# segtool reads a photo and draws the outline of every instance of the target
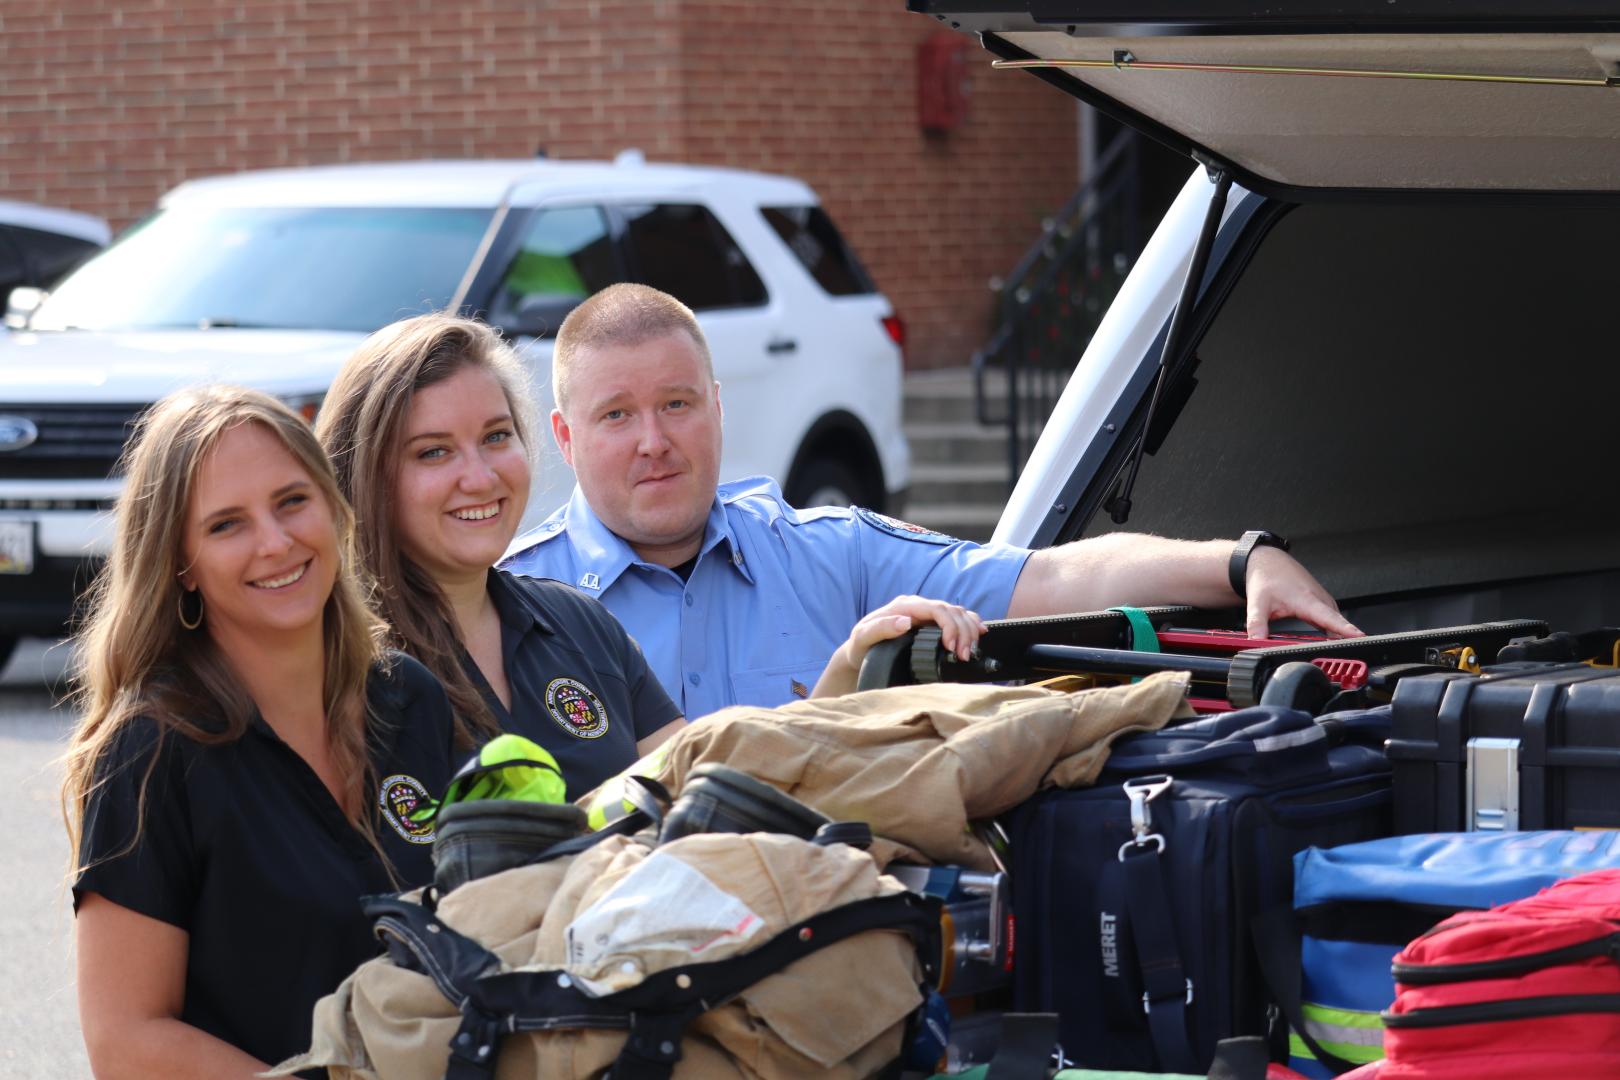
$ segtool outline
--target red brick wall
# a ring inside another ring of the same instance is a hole
[[[653,159],[734,165],[797,174],[815,186],[910,327],[913,366],[963,363],[984,332],[989,309],[988,277],[1009,267],[1033,236],[1041,214],[1061,204],[1077,181],[1074,107],[1024,74],[990,72],[987,54],[973,50],[971,118],[958,133],[924,138],[915,124],[915,47],[937,24],[904,11],[900,0],[823,0],[788,7],[769,0],[307,0],[5,0],[0,6],[0,197],[68,206],[127,224],[185,178],[249,168],[365,160],[529,156],[540,146],[557,158],[605,157],[633,144]]]
[[[927,36],[945,32],[935,20],[905,12],[898,0],[823,0],[796,5],[718,0],[688,0],[681,13],[686,157],[691,161],[742,166],[797,175],[814,186],[865,264],[908,323],[910,367],[963,365],[987,334],[991,305],[988,278],[1008,271],[1035,237],[1042,216],[1060,207],[1078,184],[1077,107],[1066,96],[1023,73],[992,71],[989,54],[972,42],[968,53],[971,93],[967,123],[947,135],[925,135],[917,124],[917,47]]]

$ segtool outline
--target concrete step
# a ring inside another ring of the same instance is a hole
[[[1011,489],[1005,462],[977,464],[914,464],[911,470],[910,500],[917,504],[940,504],[961,503],[988,506],[998,508],[1004,506]]]
[[[969,367],[907,374],[904,389],[904,429],[912,449],[911,489],[904,516],[917,524],[964,539],[982,542],[988,540],[1004,509],[1009,489],[1006,459],[1007,437],[1004,428],[979,426],[976,417],[975,381]],[[986,389],[996,413],[1004,410],[1005,381],[1001,371],[987,374]]]
[[[935,422],[905,423],[904,431],[910,444],[914,467],[930,464],[953,465],[995,464],[1005,462],[1007,451],[1007,437],[1003,431],[959,423]]]
[[[920,503],[908,502],[905,514],[906,521],[958,538],[982,543],[988,541],[1001,515],[1001,507],[978,504],[950,503]]]
[[[954,422],[977,424],[975,386],[971,369],[960,368],[915,373],[905,377],[903,414],[907,422]],[[1004,409],[1005,383],[1000,372],[992,372],[987,376],[986,389],[994,411],[998,413]]]

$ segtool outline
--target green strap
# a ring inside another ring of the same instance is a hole
[[[1162,652],[1156,632],[1150,619],[1142,609],[1128,606],[1116,606],[1106,609],[1124,615],[1131,628],[1131,648],[1135,651],[1158,653]]]

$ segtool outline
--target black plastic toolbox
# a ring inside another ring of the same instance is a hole
[[[1393,769],[1396,833],[1577,828],[1620,828],[1620,670],[1581,663],[1524,663],[1497,664],[1478,674],[1451,672],[1409,676],[1398,681],[1393,698],[1393,735],[1387,746]]]

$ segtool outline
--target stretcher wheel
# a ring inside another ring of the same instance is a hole
[[[1260,704],[1301,710],[1317,716],[1339,690],[1321,669],[1310,663],[1291,662],[1282,665],[1267,682],[1261,695]]]
[[[916,681],[912,674],[911,646],[917,634],[915,629],[898,637],[880,642],[869,649],[858,675],[857,690],[863,691],[911,684]]]

